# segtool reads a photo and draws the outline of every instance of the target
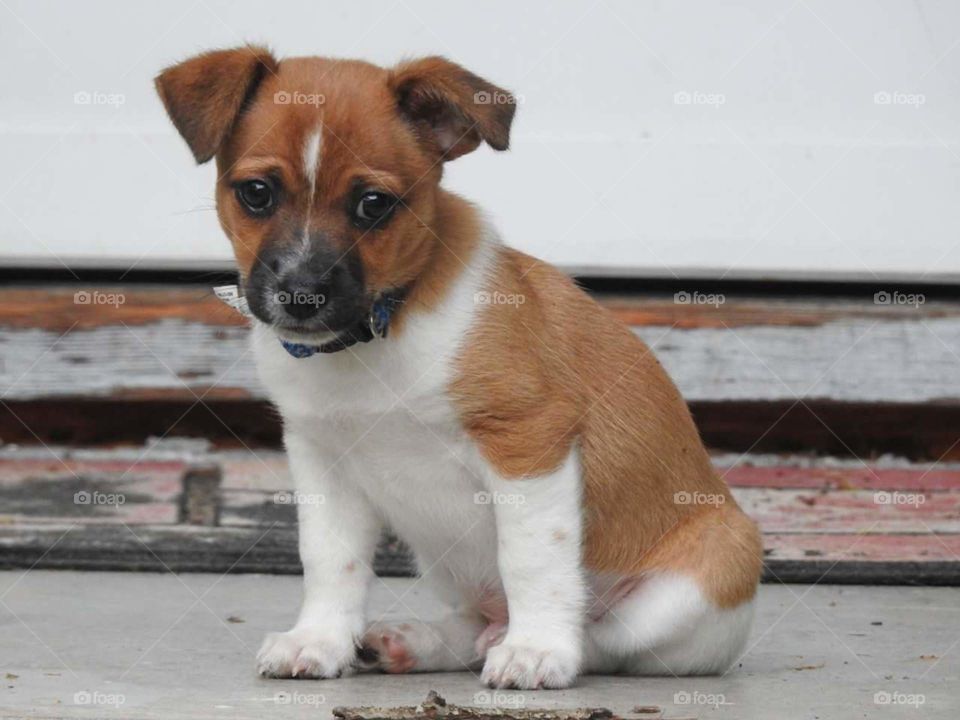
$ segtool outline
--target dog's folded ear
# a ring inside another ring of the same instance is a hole
[[[426,142],[437,149],[445,161],[473,151],[483,140],[496,150],[507,150],[509,143],[509,131],[515,111],[515,99],[511,94],[442,57],[428,57],[403,63],[392,70],[390,82],[397,99],[399,109]]]
[[[155,80],[156,89],[174,125],[186,141],[198,163],[204,163],[213,157],[228,136],[238,116],[266,73],[276,73],[277,62],[265,47],[245,46],[237,48],[204,53],[164,70]]]

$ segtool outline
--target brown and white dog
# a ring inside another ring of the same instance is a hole
[[[443,165],[482,144],[505,151],[515,107],[508,93],[441,57],[424,58],[385,69],[363,62],[312,57],[277,60],[265,48],[245,47],[203,54],[166,70],[157,78],[158,94],[198,162],[218,161],[217,206],[220,222],[231,240],[254,323],[252,342],[262,380],[283,416],[286,449],[301,502],[298,507],[305,596],[294,628],[267,637],[257,659],[262,675],[334,678],[366,665],[392,672],[480,669],[490,687],[568,687],[580,673],[699,674],[721,672],[739,657],[748,635],[761,563],[759,535],[713,468],[681,396],[649,350],[636,336],[552,266],[504,246],[474,205],[440,187]],[[383,526],[389,526],[413,548],[425,582],[452,607],[441,621],[369,622],[365,610],[374,548]]]

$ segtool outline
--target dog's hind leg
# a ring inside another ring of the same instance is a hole
[[[745,646],[753,615],[753,600],[748,600],[733,608],[720,608],[711,603],[694,579],[680,574],[665,573],[644,577],[634,589],[595,620],[589,620],[586,625],[584,671],[590,673],[620,673],[642,675],[697,675],[721,673],[736,661]]]

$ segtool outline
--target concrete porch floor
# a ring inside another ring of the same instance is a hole
[[[257,678],[253,657],[265,632],[287,629],[297,612],[300,578],[288,576],[9,571],[0,573],[0,716],[22,718],[328,718],[335,705],[416,705],[431,688],[457,704],[480,705],[492,696],[471,673],[399,676],[363,675],[335,681],[280,681]],[[528,693],[501,691],[495,699],[529,708],[604,706],[622,714],[638,705],[662,707],[664,718],[824,718],[830,720],[891,717],[956,718],[960,713],[960,588],[766,585],[761,588],[759,609],[750,646],[739,664],[724,677],[694,678],[584,677],[571,690]],[[388,579],[374,584],[373,615],[435,617],[440,610],[414,579]]]

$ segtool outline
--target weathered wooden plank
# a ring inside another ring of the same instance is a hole
[[[210,288],[196,285],[168,285],[79,284],[8,288],[0,288],[0,327],[65,331],[71,328],[86,329],[120,324],[141,325],[172,319],[218,326],[243,326],[244,320],[216,299]],[[677,294],[651,295],[595,294],[596,299],[625,323],[636,326],[677,326],[684,329],[760,326],[812,327],[847,319],[901,320],[960,317],[960,306],[953,301],[926,302],[921,306],[875,303],[870,292],[865,290],[862,298],[769,298],[722,296],[721,303],[685,302]]]
[[[172,453],[164,445],[146,447],[78,453],[38,448],[0,453],[0,522],[45,518],[69,517],[80,522],[176,522],[173,509],[179,503],[185,471],[196,464],[215,465],[222,470],[222,524],[246,525],[289,524],[295,522],[294,506],[301,499],[289,490],[292,485],[284,454],[274,450],[211,451],[194,449],[181,451],[178,459],[154,459]],[[831,461],[789,466],[790,459],[747,456],[738,466],[717,468],[732,484],[736,498],[758,521],[766,532],[802,531],[847,533],[872,528],[876,532],[939,531],[960,532],[960,469],[953,465],[903,466],[902,461],[873,465]],[[76,503],[76,493],[123,496],[120,505],[102,504],[93,496],[88,503]],[[730,456],[724,456],[719,463],[730,463]]]
[[[687,399],[697,401],[828,399],[837,402],[956,402],[960,395],[960,323],[952,318],[900,322],[855,320],[801,328],[757,327],[661,331],[657,328],[640,328],[637,333],[651,344]]]
[[[221,524],[226,527],[252,527],[276,524],[280,526],[295,526],[297,521],[296,508],[296,498],[293,492],[288,490],[231,490],[223,493],[222,500]]]
[[[0,567],[28,567],[40,559],[39,567],[163,570],[166,566],[176,571],[297,572],[295,495],[287,490],[290,481],[283,452],[266,450],[212,451],[202,443],[165,442],[146,448],[82,450],[7,447],[0,455]],[[908,582],[944,584],[960,582],[960,492],[955,465],[913,466],[889,459],[864,468],[848,461],[777,458],[747,456],[729,473],[745,480],[734,488],[735,497],[762,527],[770,581],[810,582],[821,578],[830,582]],[[183,471],[197,462],[215,463],[223,470],[219,528],[198,528],[176,524]],[[395,538],[384,538],[375,565],[386,574],[412,573],[411,557]],[[126,501],[118,507],[73,502],[74,492],[124,493]],[[731,462],[730,455],[717,458],[721,468]],[[901,489],[891,485],[906,479]],[[774,487],[759,485],[766,478]]]
[[[751,487],[734,487],[734,496],[741,505],[758,523],[764,533],[855,534],[865,532],[878,533],[960,533],[960,492],[925,492],[894,490],[833,490],[825,492],[802,490]],[[274,522],[290,525],[295,522],[295,505],[300,500],[296,493],[288,491],[266,491],[244,490],[225,492],[223,497],[222,524],[232,526],[253,526]]]
[[[872,299],[838,302],[730,299],[718,306],[659,298],[605,297],[601,299],[651,345],[690,402],[827,400],[845,402],[909,403],[956,402],[960,399],[960,304],[944,302],[913,306],[873,304]],[[94,288],[0,289],[0,389],[7,400],[77,397],[152,398],[186,398],[205,393],[210,400],[264,397],[249,356],[243,320],[201,287],[106,287]],[[90,302],[76,302],[75,293],[85,293]]]
[[[195,286],[100,286],[79,285],[75,286],[50,286],[0,289],[0,328],[41,329],[61,333],[71,329],[87,329],[124,324],[141,325],[172,319],[218,326],[244,326],[245,320],[215,298],[210,288]]]
[[[177,571],[298,572],[295,530],[295,501],[283,452],[267,450],[212,451],[203,443],[181,441],[109,450],[7,448],[0,452],[0,567],[28,567],[40,559],[39,567],[163,570],[165,565]],[[889,459],[863,466],[851,461],[721,456],[718,467],[733,481],[735,497],[762,527],[770,581],[808,582],[820,579],[830,582],[907,582],[944,584],[960,582],[960,490],[956,465],[912,465]],[[216,462],[223,471],[219,528],[192,528],[176,524],[183,471],[196,462]],[[377,570],[389,574],[413,572],[409,554],[395,538],[385,538],[377,557]],[[73,502],[77,492],[125,495],[121,506]]]
[[[638,334],[649,343],[689,401],[769,401],[819,400],[888,403],[958,403],[960,394],[960,318],[892,321],[855,320],[831,322],[817,327],[757,327],[682,329],[656,326],[637,328]],[[262,398],[264,394],[248,351],[246,328],[236,326],[222,327],[169,319],[144,325],[112,325],[89,329],[75,329],[64,334],[38,329],[0,329],[0,385],[7,400],[82,397],[188,397],[205,394],[210,399]]]
[[[960,533],[960,493],[942,492],[927,493],[904,491],[817,491],[749,487],[733,489],[738,502],[766,533],[803,532],[823,534],[831,533],[854,534],[863,532],[886,533]]]
[[[681,329],[760,327],[819,327],[830,323],[859,320],[892,321],[944,318],[957,318],[960,310],[956,303],[944,302],[926,304],[921,308],[911,306],[875,303],[868,292],[860,299],[760,298],[723,296],[721,304],[680,302],[676,296],[668,298],[625,296],[598,296],[600,302],[625,323],[636,327],[653,326],[675,326]]]
[[[0,461],[0,523],[37,522],[91,524],[173,524],[177,522],[177,502],[181,492],[181,477],[185,466],[180,463],[126,460],[80,461],[68,458],[51,458],[16,458]]]
[[[960,536],[935,533],[919,534],[862,534],[858,535],[764,534],[765,556],[764,578],[766,582],[805,583],[874,584],[960,585]]]
[[[877,467],[853,461],[846,463],[846,467],[825,467],[813,464],[793,466],[770,464],[759,466],[741,465],[729,466],[719,463],[718,470],[729,485],[737,487],[792,488],[851,490],[894,490],[906,492],[949,490],[960,490],[960,469],[931,465],[927,467],[897,468]]]
[[[194,572],[296,574],[302,572],[297,553],[296,531],[290,527],[250,528],[209,528],[193,526],[37,525],[14,528],[0,525],[0,569],[16,568]],[[784,536],[771,541],[765,564],[765,582],[864,584],[905,584],[960,585],[960,553],[956,552],[960,538],[940,535],[911,540],[915,536],[853,535],[815,536]],[[409,576],[417,573],[403,546],[390,538],[379,545],[373,567],[382,576]],[[916,555],[901,554],[890,560],[885,556],[886,548],[915,547]],[[798,537],[810,542],[791,547],[789,538]],[[943,541],[951,549],[947,553],[935,549]],[[870,549],[875,543],[883,547]]]
[[[63,524],[55,525],[21,524],[14,527],[0,525],[0,569],[23,568],[144,571],[151,572],[246,572],[280,574],[300,573],[302,569],[298,557],[296,530],[290,527],[222,527],[147,525],[134,526]],[[406,549],[394,539],[385,536],[379,546],[372,566],[381,576],[410,576],[416,572]]]
[[[890,534],[873,532],[860,534],[766,533],[764,537],[765,557],[771,561],[803,561],[818,558],[825,561],[904,562],[949,562],[960,563],[960,534],[926,532],[913,534]]]
[[[0,351],[3,361],[0,371],[0,384],[7,400],[53,397],[169,397],[172,390],[181,397],[201,396],[215,385],[218,398],[262,396],[247,345],[248,330],[244,327],[219,327],[165,318],[159,322],[136,326],[112,325],[90,329],[75,329],[64,334],[35,329],[18,330],[0,329]]]

